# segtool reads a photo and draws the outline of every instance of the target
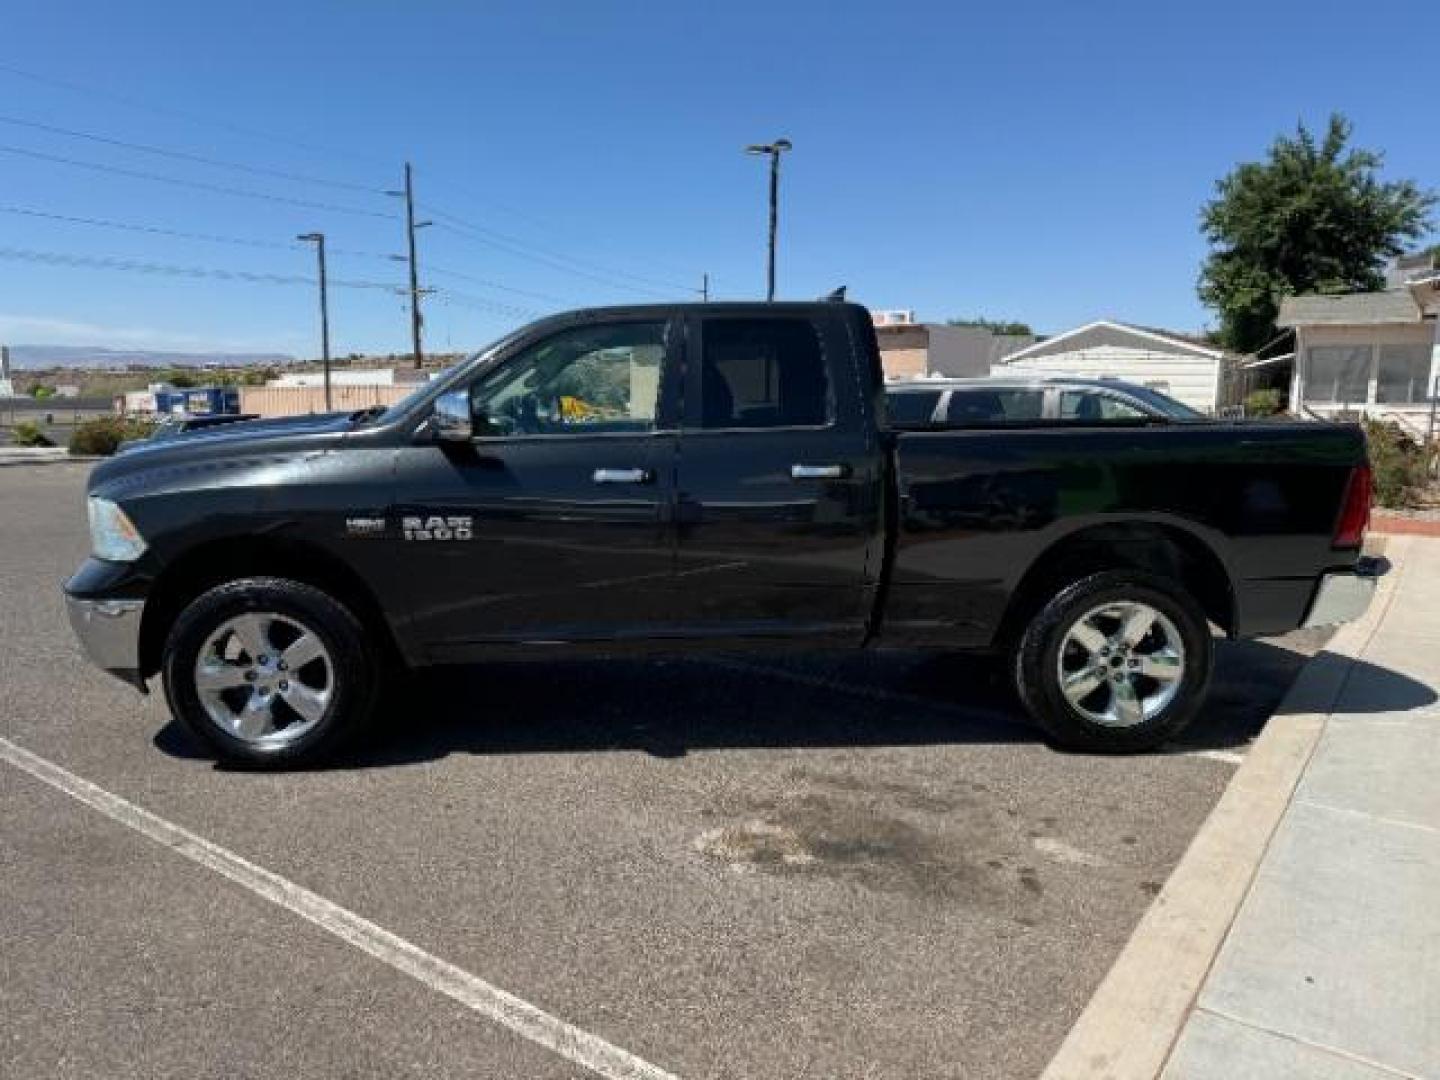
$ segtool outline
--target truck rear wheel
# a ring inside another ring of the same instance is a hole
[[[343,604],[312,586],[282,578],[254,577],[220,585],[200,595],[182,611],[168,635],[163,658],[163,682],[174,719],[225,762],[255,768],[281,769],[316,763],[366,726],[375,708],[380,665],[359,621]]]
[[[1057,744],[1077,750],[1116,753],[1152,750],[1174,736],[1188,724],[1206,698],[1213,664],[1213,642],[1205,615],[1192,598],[1170,579],[1138,571],[1108,571],[1087,576],[1063,589],[1029,621],[1016,647],[1013,668],[1017,691],[1028,711]]]

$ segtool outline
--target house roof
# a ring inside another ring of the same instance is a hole
[[[1058,335],[1047,338],[1019,351],[1004,357],[1002,363],[1008,363],[1020,359],[1067,352],[1107,344],[1121,343],[1153,351],[1159,346],[1169,351],[1215,359],[1225,357],[1225,351],[1185,335],[1107,320],[1099,320]]]
[[[1410,323],[1420,320],[1420,311],[1412,294],[1406,288],[1377,292],[1370,292],[1335,295],[1305,295],[1282,298],[1277,324],[1281,328],[1292,328],[1302,325],[1362,325],[1382,323]]]

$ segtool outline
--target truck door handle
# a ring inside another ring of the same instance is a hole
[[[842,479],[848,477],[851,471],[849,464],[814,465],[810,464],[794,464],[791,468],[792,479],[799,480],[822,479]]]
[[[653,480],[653,474],[648,470],[640,468],[599,468],[594,471],[592,478],[595,484],[647,484]]]

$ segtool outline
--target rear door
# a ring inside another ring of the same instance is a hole
[[[676,480],[677,568],[674,613],[680,634],[711,639],[802,637],[852,643],[862,640],[882,552],[882,490],[884,458],[866,390],[875,376],[858,368],[856,358],[863,345],[841,314],[806,308],[755,309],[691,315],[687,328],[684,407]]]

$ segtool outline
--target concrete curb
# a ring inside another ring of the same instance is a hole
[[[1245,760],[1042,1076],[1042,1080],[1154,1080],[1161,1073],[1224,940],[1250,888],[1256,872],[1354,664],[1383,619],[1395,595],[1408,542],[1397,538],[1386,549],[1396,567],[1382,579],[1378,595],[1363,619],[1342,627],[1327,647],[1308,664],[1246,756]]]
[[[69,454],[22,456],[0,452],[0,468],[8,467],[35,466],[76,463],[85,464],[96,462],[104,459],[99,456]]]
[[[1434,537],[1440,536],[1440,519],[1434,518],[1412,517],[1378,512],[1372,515],[1371,532],[1384,535],[1416,535]]]

